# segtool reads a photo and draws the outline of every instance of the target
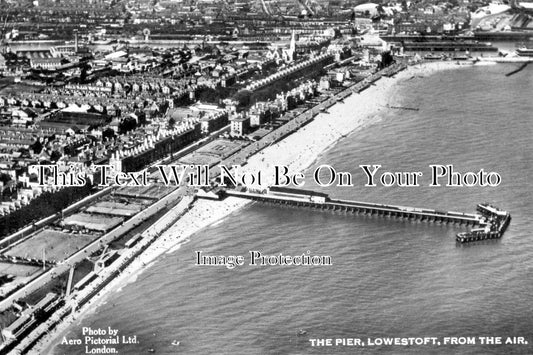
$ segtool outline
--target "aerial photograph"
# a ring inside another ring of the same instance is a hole
[[[326,354],[533,354],[533,219],[525,215],[533,209],[533,0],[0,0],[0,355],[171,354],[321,355]]]

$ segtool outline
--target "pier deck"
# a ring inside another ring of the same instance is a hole
[[[284,205],[290,205],[298,207],[352,213],[400,218],[404,219],[443,223],[450,223],[462,225],[469,225],[476,226],[482,224],[484,220],[482,215],[448,211],[439,211],[430,209],[362,202],[358,201],[351,201],[336,199],[331,199],[324,194],[315,195],[311,192],[302,190],[301,194],[295,193],[267,193],[267,194],[229,190],[224,191],[229,196],[233,196],[250,199],[261,202],[267,202]]]
[[[507,211],[502,211],[494,207],[487,203],[483,204],[478,204],[477,209],[488,223],[484,224],[483,228],[473,229],[470,231],[457,234],[456,239],[459,243],[475,242],[478,241],[494,239],[498,239],[502,237],[510,223],[511,219],[511,215]]]
[[[356,214],[360,214],[399,218],[412,221],[424,221],[436,223],[477,226],[478,228],[465,232],[457,233],[456,242],[462,243],[501,238],[511,221],[510,213],[498,209],[487,203],[477,205],[477,214],[448,211],[441,211],[430,209],[391,205],[336,199],[331,199],[328,195],[312,191],[273,187],[269,189],[267,193],[259,193],[230,190],[223,191],[226,195],[249,199],[255,201],[313,209],[335,211]]]

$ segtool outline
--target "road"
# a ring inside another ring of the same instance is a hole
[[[69,270],[71,266],[75,265],[80,262],[93,253],[99,250],[105,245],[111,242],[121,236],[128,230],[142,223],[145,219],[166,207],[177,199],[188,193],[186,188],[181,187],[175,190],[171,193],[144,210],[140,212],[124,223],[100,238],[97,239],[62,262],[30,282],[22,288],[18,290],[0,302],[0,311],[4,311],[11,306],[13,302],[30,294],[43,286],[59,275]]]

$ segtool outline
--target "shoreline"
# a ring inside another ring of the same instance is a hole
[[[355,93],[329,108],[329,113],[321,113],[310,122],[280,141],[252,156],[242,168],[245,171],[255,171],[275,165],[287,165],[291,171],[303,171],[311,166],[326,152],[344,138],[372,123],[374,118],[384,110],[388,110],[387,106],[397,91],[398,84],[417,75],[425,76],[443,70],[465,67],[456,64],[452,62],[435,62],[418,64],[411,66],[391,78],[383,77],[372,86],[358,94]],[[127,267],[124,272],[114,279],[92,299],[79,310],[69,316],[30,350],[28,354],[53,354],[62,337],[71,331],[71,325],[83,321],[87,315],[97,311],[98,306],[106,302],[112,293],[122,291],[124,287],[133,282],[146,270],[157,261],[158,256],[175,252],[195,234],[215,223],[219,222],[240,209],[252,203],[252,201],[229,197],[222,201],[199,200],[195,201],[193,207],[166,231],[144,252]],[[356,108],[355,112],[348,110],[349,106]]]

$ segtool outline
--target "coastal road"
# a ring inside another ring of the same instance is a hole
[[[171,193],[139,213],[110,232],[97,239],[65,260],[44,273],[0,302],[0,311],[4,311],[12,305],[14,301],[27,296],[45,285],[59,275],[69,270],[71,266],[75,265],[117,238],[121,236],[127,231],[142,223],[145,219],[171,204],[175,200],[184,196],[189,193],[186,188],[180,187]]]
[[[170,203],[181,196],[190,195],[190,191],[184,187],[179,187],[170,194],[146,209],[140,212],[122,225],[98,239],[74,254],[60,264],[57,265],[6,298],[0,302],[0,312],[10,307],[14,301],[26,296],[45,285],[59,275],[69,270],[72,265],[75,265],[93,253],[99,250],[105,245],[116,239],[128,230],[140,224],[145,219],[152,214],[164,208]],[[360,85],[356,84],[339,92],[334,96],[303,112],[299,115],[277,129],[269,133],[260,140],[245,147],[240,151],[227,159],[221,164],[231,165],[236,164],[244,164],[249,157],[264,148],[280,140],[284,137],[297,130],[323,110],[328,108],[337,102],[338,98],[342,97],[343,93]],[[369,79],[375,78],[380,75],[374,74]],[[227,126],[221,129],[221,131],[227,129]]]

